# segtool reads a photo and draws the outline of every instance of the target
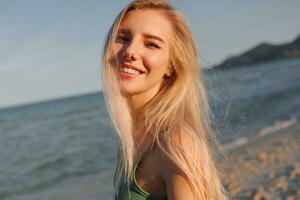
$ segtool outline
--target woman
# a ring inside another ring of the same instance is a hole
[[[208,105],[204,85],[201,78],[201,72],[198,65],[197,52],[191,32],[180,12],[174,9],[167,1],[159,0],[136,0],[127,5],[118,16],[112,26],[107,37],[103,57],[103,73],[104,92],[108,109],[118,134],[118,161],[114,178],[115,190],[114,199],[167,199],[171,200],[226,199],[221,182],[213,161],[212,151],[207,143],[214,141],[210,127]]]

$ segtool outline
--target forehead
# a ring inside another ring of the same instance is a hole
[[[150,9],[142,9],[140,10],[136,10],[128,12],[124,17],[121,22],[119,29],[125,30],[129,30],[132,34],[146,34],[155,35],[167,40],[171,37],[172,30],[171,24],[169,20],[164,14],[162,11]]]

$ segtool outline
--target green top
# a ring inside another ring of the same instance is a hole
[[[128,200],[166,200],[169,199],[165,196],[156,196],[149,193],[138,186],[135,175],[136,173],[136,169],[140,161],[145,157],[146,153],[141,157],[141,158],[137,160],[133,171],[133,180],[130,184],[130,190],[129,192],[130,196]]]

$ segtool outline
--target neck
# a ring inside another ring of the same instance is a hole
[[[139,113],[150,100],[158,93],[160,87],[161,86],[157,85],[145,91],[128,96],[129,103],[133,111],[134,112]]]
[[[139,115],[143,109],[143,108],[150,99],[149,99],[146,97],[142,95],[140,95],[136,94],[138,95],[133,95],[129,97],[129,103],[131,107],[133,112],[134,112],[134,115]]]
[[[146,128],[142,111],[143,111],[143,106],[141,107],[139,107],[139,109],[134,110],[133,115],[133,136],[134,144],[136,149],[136,153],[137,153],[139,157],[141,153],[144,152],[146,146],[147,148],[149,141],[150,137],[149,139],[150,134],[146,133]]]
[[[128,101],[132,111],[133,115],[133,119],[134,127],[133,126],[134,134],[134,139],[136,147],[138,150],[138,152],[143,151],[144,148],[148,147],[151,142],[152,144],[153,138],[154,137],[149,134],[151,133],[146,133],[146,129],[147,127],[145,126],[143,112],[147,103],[156,95],[159,89],[159,87],[153,87],[145,92],[132,95],[128,97]]]

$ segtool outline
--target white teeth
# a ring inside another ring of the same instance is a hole
[[[122,67],[121,70],[122,71],[126,72],[127,73],[134,74],[132,75],[137,75],[142,74],[140,72],[131,68]]]

